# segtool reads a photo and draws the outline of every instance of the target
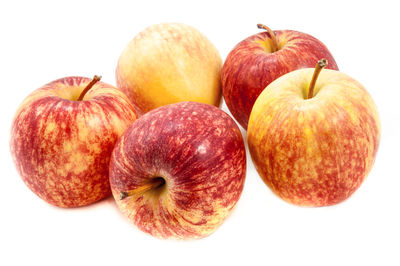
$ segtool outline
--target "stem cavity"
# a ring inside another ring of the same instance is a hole
[[[259,29],[263,29],[267,31],[269,34],[272,41],[272,53],[278,51],[279,49],[278,50],[278,45],[276,37],[274,33],[270,28],[263,24],[257,24],[257,26]]]
[[[326,59],[322,59],[317,62],[309,87],[308,95],[307,99],[309,99],[313,97],[315,85],[318,77],[322,69],[326,67],[328,64],[328,60]]]

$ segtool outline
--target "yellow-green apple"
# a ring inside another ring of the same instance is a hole
[[[42,199],[51,204],[61,207],[76,207],[90,204],[111,195],[108,176],[108,167],[112,150],[118,138],[137,117],[133,106],[125,95],[115,87],[99,81],[100,77],[96,76],[93,80],[82,77],[68,77],[53,81],[30,94],[22,103],[16,113],[12,125],[10,143],[10,150],[17,169],[25,184]]]
[[[222,65],[222,61],[217,49],[205,36],[196,29],[188,25],[177,23],[165,23],[150,26],[136,36],[129,43],[120,56],[116,71],[116,79],[117,85],[132,101],[139,115],[143,114],[155,108],[168,104],[185,101],[194,101],[219,106],[221,101],[221,84],[220,77]]]
[[[110,165],[110,180],[112,192],[120,209],[139,229],[156,237],[181,239],[200,238],[208,235],[218,228],[237,203],[243,188],[246,170],[246,159],[244,143],[239,128],[229,116],[219,108],[206,104],[194,102],[182,102],[164,106],[151,111],[141,117],[125,131],[117,143],[112,154]]]
[[[258,27],[268,30],[251,36],[237,44],[234,48],[228,55],[223,66],[222,73],[222,88],[225,101],[231,113],[244,129],[247,129],[250,113],[257,98],[260,94],[272,81],[285,74],[297,69],[314,67],[316,61],[322,58],[326,58],[330,63],[328,68],[338,70],[338,68],[333,57],[325,45],[317,39],[310,35],[301,32],[290,30],[283,30],[273,31],[264,25],[258,23]]]
[[[270,84],[260,95],[256,101],[250,116],[248,131],[248,145],[255,167],[265,183],[281,198],[293,204],[304,206],[325,206],[340,203],[354,193],[361,184],[372,168],[378,148],[380,139],[380,124],[377,109],[370,95],[361,84],[346,74],[333,70],[325,69],[318,75],[327,62],[321,59],[315,69],[310,68],[293,71],[279,78]]]

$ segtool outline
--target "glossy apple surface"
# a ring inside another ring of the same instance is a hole
[[[240,196],[244,184],[246,168],[246,153],[240,130],[233,120],[224,112],[218,108],[207,104],[192,102],[183,102],[160,107],[140,117],[121,137],[113,150],[110,166],[110,181],[113,194],[120,209],[139,229],[152,235],[161,238],[189,239],[207,236],[217,229],[232,211]],[[120,195],[128,191],[137,191],[138,189],[142,192],[121,199]],[[144,192],[141,188],[156,182],[156,186]]]
[[[326,69],[322,70],[317,80],[313,97],[307,99],[309,85],[314,69],[302,69],[287,74],[272,82],[261,94],[255,103],[251,113],[248,130],[248,143],[253,162],[262,179],[279,197],[293,204],[304,206],[325,206],[339,203],[346,199],[357,190],[372,168],[378,148],[380,139],[380,124],[377,110],[372,98],[361,84],[347,75],[340,72]]]
[[[177,23],[164,23],[150,26],[140,33],[129,43],[120,56],[117,67],[116,74],[117,85],[131,100],[140,115],[160,106],[183,101],[194,101],[219,106],[222,98],[220,75],[222,66],[222,61],[216,47],[201,33],[196,29],[188,25]]]
[[[25,184],[42,199],[51,204],[61,207],[76,207],[90,204],[111,195],[108,177],[108,168],[110,156],[115,143],[124,130],[136,119],[136,114],[132,105],[124,94],[112,86],[102,82],[97,82],[87,93],[81,101],[76,101],[83,89],[90,83],[91,79],[80,77],[67,77],[52,82],[36,90],[25,99],[16,112],[12,125],[10,143],[11,153],[17,169]]]
[[[244,40],[234,47],[227,57],[223,66],[222,73],[222,86],[224,99],[231,113],[244,129],[247,129],[250,113],[257,98],[260,94],[272,81],[285,74],[298,69],[314,67],[316,62],[322,58],[326,58],[330,62],[327,68],[338,70],[335,60],[325,45],[317,39],[308,34],[291,30],[279,30],[274,32],[277,44],[277,51],[272,52],[272,44],[271,35],[267,32],[262,32],[249,37]]]

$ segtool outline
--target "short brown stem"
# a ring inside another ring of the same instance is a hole
[[[132,190],[126,191],[121,191],[120,194],[120,198],[118,199],[122,200],[128,197],[136,195],[140,195],[152,189],[154,189],[161,186],[165,184],[165,180],[162,178],[156,178],[151,182],[147,183]]]
[[[263,24],[257,24],[257,26],[259,29],[263,29],[267,31],[269,34],[272,41],[272,52],[274,52],[278,51],[278,45],[276,37],[274,33],[270,28]]]
[[[309,87],[308,95],[307,99],[309,99],[313,97],[315,85],[318,77],[322,69],[328,65],[328,63],[327,59],[322,59],[317,62]]]
[[[99,81],[100,81],[101,77],[102,76],[99,76],[95,75],[92,80],[84,89],[81,93],[77,100],[77,101],[81,101],[89,90],[93,87],[93,85]]]

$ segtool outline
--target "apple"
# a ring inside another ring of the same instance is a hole
[[[49,83],[31,93],[22,103],[16,113],[12,123],[10,142],[10,148],[14,163],[25,184],[37,195],[50,204],[61,207],[74,207],[87,205],[105,198],[111,194],[108,176],[108,167],[112,150],[118,138],[137,117],[133,106],[125,95],[115,87],[99,81],[101,77],[95,76],[93,80],[83,77],[68,77],[59,79]]]
[[[315,69],[310,68],[297,70],[280,77],[269,85],[260,95],[256,101],[250,116],[248,131],[248,146],[254,164],[263,181],[270,187],[273,192],[286,201],[301,206],[324,206],[336,204],[345,200],[357,190],[372,168],[378,148],[380,139],[380,124],[377,109],[371,97],[361,84],[349,76],[341,72],[322,68],[327,64],[327,60],[320,60]]]
[[[133,38],[120,55],[116,71],[116,79],[117,85],[130,99],[134,105],[139,115],[161,106],[182,101],[195,101],[220,106],[222,97],[220,76],[222,65],[222,61],[217,49],[205,36],[196,29],[188,25],[177,23],[165,23],[150,26]]]
[[[322,58],[326,58],[330,63],[328,68],[338,70],[336,63],[330,52],[324,44],[312,36],[301,32],[290,30],[283,30],[273,31],[264,25],[258,23],[257,27],[268,30],[251,36],[240,42],[228,55],[222,69],[222,89],[225,102],[231,113],[244,129],[247,129],[250,113],[257,98],[260,94],[272,81],[285,74],[297,69],[314,67],[316,61]]]
[[[243,189],[246,171],[246,154],[244,144],[240,130],[232,118],[219,108],[206,104],[194,102],[181,102],[160,107],[142,116],[126,130],[117,143],[112,154],[110,165],[110,181],[112,192],[119,208],[140,230],[160,238],[187,239],[199,238],[209,235],[218,228],[231,212],[236,204]]]

